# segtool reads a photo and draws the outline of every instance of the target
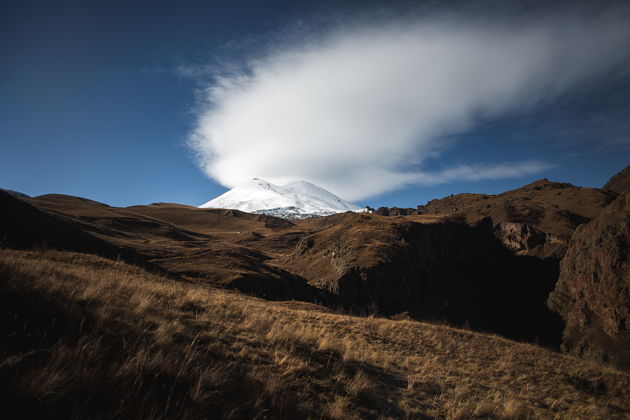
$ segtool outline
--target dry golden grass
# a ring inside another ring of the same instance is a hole
[[[87,255],[57,252],[31,252],[0,250],[0,307],[2,334],[0,353],[0,377],[5,415],[11,407],[19,409],[20,418],[286,418],[377,419],[402,418],[425,419],[621,419],[630,417],[630,379],[629,375],[528,344],[512,342],[498,337],[418,322],[356,317],[331,312],[314,305],[295,302],[269,302],[232,292],[154,275],[134,266]]]

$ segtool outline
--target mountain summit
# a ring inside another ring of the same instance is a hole
[[[360,207],[343,200],[330,192],[316,185],[303,181],[292,182],[282,186],[276,185],[259,178],[254,178],[199,206],[201,208],[222,208],[235,209],[251,213],[264,214],[287,218],[304,218],[329,215],[349,211],[358,211]]]

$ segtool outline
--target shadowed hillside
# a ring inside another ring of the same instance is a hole
[[[361,419],[380,418],[449,419],[490,418],[627,419],[630,384],[629,376],[527,344],[517,343],[493,336],[417,322],[355,317],[332,313],[313,305],[294,302],[276,303],[151,274],[133,266],[84,254],[3,250],[0,256],[1,347],[0,386],[5,414],[15,409],[20,418],[174,418]]]
[[[25,200],[0,189],[0,245],[23,249],[46,248],[86,252],[113,258],[124,257],[129,260],[137,260],[138,256],[132,251],[123,247],[116,246],[87,232],[76,220],[56,212],[51,213],[38,209]],[[72,199],[85,200],[73,197]]]

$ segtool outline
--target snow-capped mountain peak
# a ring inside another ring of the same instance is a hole
[[[358,206],[343,200],[325,189],[305,181],[298,181],[279,186],[259,178],[253,178],[200,206],[202,208],[226,208],[239,210],[252,213],[259,213],[291,218],[301,218],[328,215],[348,211],[354,211],[361,210]]]

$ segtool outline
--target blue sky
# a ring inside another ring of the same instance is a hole
[[[617,4],[572,6],[570,1],[553,10],[520,2],[510,6],[443,9],[439,2],[425,2],[419,5],[402,2],[350,2],[191,2],[48,2],[14,1],[0,4],[0,187],[14,189],[30,195],[57,193],[76,195],[119,206],[157,202],[177,202],[196,206],[224,192],[233,181],[250,174],[242,166],[279,180],[305,174],[316,179],[305,179],[358,196],[354,201],[361,205],[415,206],[431,199],[461,192],[498,193],[543,177],[596,188],[630,162],[630,76],[623,46],[605,55],[569,55],[585,67],[579,75],[561,84],[547,73],[524,74],[526,97],[520,90],[509,94],[506,105],[477,114],[477,96],[463,98],[473,104],[456,115],[457,123],[446,128],[441,114],[421,126],[410,124],[410,135],[399,142],[410,150],[408,160],[387,153],[388,134],[362,143],[364,137],[348,122],[334,120],[342,140],[348,139],[347,156],[333,165],[327,154],[311,159],[311,149],[292,146],[295,139],[282,140],[283,133],[295,133],[295,127],[277,130],[287,120],[278,115],[284,108],[274,100],[261,105],[253,99],[266,86],[298,93],[305,101],[294,106],[297,126],[322,126],[322,112],[312,108],[313,88],[286,77],[269,82],[269,69],[311,74],[312,63],[325,63],[332,49],[344,55],[343,43],[348,40],[361,46],[378,36],[385,41],[366,50],[380,54],[391,45],[399,45],[399,31],[440,22],[434,34],[450,37],[451,23],[474,18],[483,23],[469,29],[484,38],[488,27],[516,19],[526,33],[537,33],[526,16],[555,16],[575,12],[579,37],[608,30],[620,20],[599,20],[600,27],[591,28],[578,17],[619,9]],[[252,111],[241,120],[255,126],[258,109],[274,123],[271,131],[234,140],[233,103],[244,103],[243,109]],[[365,156],[366,150],[377,148],[387,163],[371,180],[374,158]],[[273,137],[272,146],[295,151],[273,160],[263,139]],[[366,97],[377,103],[391,93],[390,81]],[[593,44],[599,51],[626,33],[612,30],[612,36]],[[385,133],[396,119],[379,121],[370,132]],[[330,64],[333,73],[338,62],[348,63],[344,70],[354,71],[355,59],[344,57]],[[309,53],[298,65],[284,59],[297,51]],[[393,178],[378,188],[369,188],[380,175]],[[195,148],[187,144],[192,133],[202,137]],[[376,27],[384,21],[394,29],[385,34]],[[430,74],[419,74],[429,87],[434,85]],[[474,173],[490,169],[490,175],[475,179]],[[412,134],[429,124],[430,134]],[[333,99],[355,103],[356,98],[341,96]],[[264,164],[247,165],[259,154]],[[413,98],[405,104],[427,106]],[[208,97],[206,89],[215,87],[215,95]],[[522,167],[516,175],[505,168]],[[559,52],[573,47],[559,43]],[[407,17],[416,12],[420,23]],[[497,62],[497,76],[505,71]],[[218,144],[213,137],[226,138]],[[459,102],[456,90],[452,100]],[[349,181],[336,184],[341,177]]]

